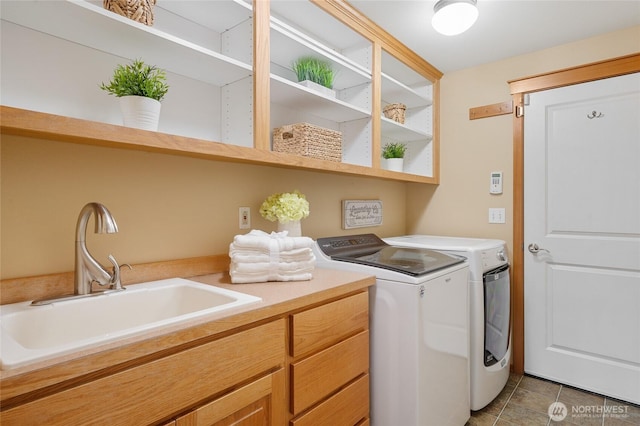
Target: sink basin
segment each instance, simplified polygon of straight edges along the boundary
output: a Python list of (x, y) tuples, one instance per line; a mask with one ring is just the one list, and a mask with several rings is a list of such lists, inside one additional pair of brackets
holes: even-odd
[(0, 366), (4, 370), (60, 355), (147, 331), (163, 326), (259, 301), (257, 297), (180, 278), (175, 278), (127, 286), (125, 291), (103, 294), (95, 297), (81, 298), (39, 306), (31, 306), (30, 302), (25, 302), (0, 306)]

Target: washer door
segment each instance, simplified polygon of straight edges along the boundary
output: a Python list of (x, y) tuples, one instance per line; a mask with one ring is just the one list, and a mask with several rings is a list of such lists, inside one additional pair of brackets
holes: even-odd
[(510, 290), (509, 265), (505, 265), (497, 269), (483, 274), (485, 319), (485, 337), (484, 364), (488, 367), (500, 361), (506, 354), (508, 349), (510, 328)]

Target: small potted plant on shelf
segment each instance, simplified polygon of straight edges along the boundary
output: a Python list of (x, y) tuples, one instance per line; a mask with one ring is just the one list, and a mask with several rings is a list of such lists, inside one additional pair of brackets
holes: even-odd
[(335, 73), (330, 62), (313, 57), (301, 57), (293, 63), (293, 70), (297, 77), (299, 84), (320, 92), (328, 96), (335, 97), (335, 91), (333, 90), (333, 85)]
[(401, 172), (403, 171), (404, 156), (407, 148), (406, 144), (397, 142), (392, 142), (384, 145), (382, 151), (382, 155), (385, 160), (385, 168), (389, 170)]
[(147, 65), (140, 59), (136, 59), (130, 64), (117, 66), (114, 71), (113, 76), (109, 84), (101, 83), (100, 88), (119, 98), (125, 126), (138, 128), (146, 130), (157, 130), (160, 111), (160, 102), (168, 91), (169, 86), (166, 82), (166, 72), (154, 66)]

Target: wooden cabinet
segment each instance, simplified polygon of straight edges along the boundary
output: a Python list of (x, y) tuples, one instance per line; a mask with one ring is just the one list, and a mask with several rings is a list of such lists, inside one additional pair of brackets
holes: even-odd
[(354, 425), (369, 417), (369, 342), (368, 319), (368, 293), (364, 292), (292, 315), (290, 351), (292, 355), (290, 373), (291, 401), (290, 412), (293, 417), (290, 424), (297, 426), (326, 424), (339, 425)]
[[(149, 27), (102, 9), (101, 2), (87, 1), (28, 2), (2, 2), (2, 38), (9, 41), (3, 52), (2, 104), (27, 110), (115, 125), (121, 123), (117, 101), (98, 88), (100, 82), (107, 80), (116, 64), (137, 58), (167, 70), (170, 89), (163, 103), (159, 132), (165, 133), (160, 146), (176, 154), (201, 156), (219, 160), (242, 161), (428, 183), (438, 183), (437, 86), (442, 74), (342, 0), (283, 2), (228, 0), (204, 2), (159, 2), (155, 7), (155, 24)], [(271, 152), (270, 136), (274, 127), (302, 122), (341, 131), (343, 138), (342, 163)], [(293, 61), (302, 56), (314, 56), (330, 61), (336, 71), (335, 85), (336, 97), (328, 96), (299, 85), (291, 69)], [(386, 141), (400, 141), (409, 143), (406, 173), (389, 172), (380, 168), (380, 147)], [(399, 124), (382, 117), (383, 106), (395, 102), (407, 104), (407, 124)], [(93, 138), (93, 127), (82, 121), (71, 121), (83, 143), (101, 143)], [(168, 135), (194, 138), (202, 142), (219, 142), (230, 148), (213, 145), (202, 156), (201, 144), (185, 143)], [(121, 142), (129, 148), (147, 150), (149, 146), (123, 136)], [(42, 79), (38, 70), (47, 69), (48, 79)], [(119, 128), (113, 128), (98, 135), (110, 134)], [(248, 148), (258, 152), (245, 152), (237, 148)]]
[[(60, 379), (55, 373), (74, 368), (64, 363), (52, 366), (47, 374), (37, 370), (2, 384), (3, 397), (0, 423), (4, 426), (100, 424), (118, 425), (145, 424), (184, 426), (234, 425), (281, 425), (298, 426), (367, 424), (369, 417), (369, 308), (368, 285), (374, 282), (371, 276), (366, 281), (342, 284), (348, 289), (331, 289), (323, 294), (310, 294), (302, 301), (294, 300), (264, 309), (269, 314), (249, 312), (250, 322), (222, 318), (221, 322), (233, 322), (234, 326), (212, 334), (202, 334), (203, 330), (216, 329), (216, 321), (178, 331), (180, 335), (198, 335), (191, 340), (179, 340), (174, 333), (161, 337), (168, 344), (152, 353), (144, 353), (139, 347), (150, 344), (144, 340), (121, 348), (126, 353), (138, 353), (137, 357), (105, 365), (92, 371), (81, 370), (74, 378)], [(23, 388), (33, 379), (41, 383), (40, 387)], [(258, 284), (259, 291), (269, 290), (264, 284)]]
[[(220, 424), (233, 424), (233, 418), (252, 415), (265, 420), (264, 424), (280, 424), (285, 410), (283, 370), (286, 320), (281, 319), (145, 363), (128, 368), (124, 366), (117, 372), (15, 407), (2, 412), (2, 425), (38, 425), (105, 424), (115, 425), (150, 424), (168, 420), (181, 412), (190, 411), (178, 420), (178, 424), (189, 425)], [(195, 412), (189, 407), (198, 407)]]

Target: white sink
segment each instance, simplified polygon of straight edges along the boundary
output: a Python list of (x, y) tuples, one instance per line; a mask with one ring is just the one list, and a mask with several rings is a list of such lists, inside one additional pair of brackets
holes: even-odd
[(31, 306), (30, 302), (25, 302), (0, 306), (0, 367), (4, 370), (122, 338), (163, 326), (259, 301), (257, 297), (180, 278), (169, 279), (127, 286), (126, 290), (92, 297), (75, 299), (39, 306)]

